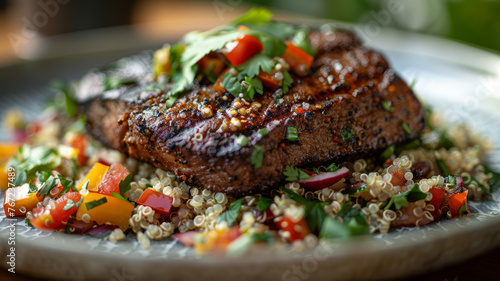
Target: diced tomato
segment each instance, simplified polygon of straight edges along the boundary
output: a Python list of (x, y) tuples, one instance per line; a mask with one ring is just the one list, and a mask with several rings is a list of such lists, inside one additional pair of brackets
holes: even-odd
[(261, 71), (257, 77), (261, 80), (263, 85), (270, 88), (275, 88), (275, 89), (280, 87), (280, 83), (282, 82), (282, 79), (277, 79), (274, 71), (272, 73), (268, 73), (263, 71)]
[(448, 196), (448, 202), (450, 210), (452, 217), (456, 217), (459, 215), (458, 213), (461, 206), (467, 203), (467, 196), (468, 192), (466, 189), (464, 192), (452, 194), (453, 195)]
[(121, 181), (127, 177), (131, 173), (120, 163), (114, 163), (109, 169), (100, 182), (98, 186), (98, 192), (102, 194), (108, 195), (112, 195), (111, 192), (114, 192), (120, 194), (119, 185)]
[[(124, 232), (129, 227), (129, 223), (134, 207), (131, 203), (125, 201), (114, 197), (92, 192), (89, 192), (84, 198), (83, 203), (79, 207), (76, 216), (77, 220), (83, 220), (83, 216), (87, 214), (91, 220), (95, 222), (99, 225), (109, 224), (119, 226)], [(104, 203), (89, 209), (87, 207), (87, 203), (98, 201), (104, 201)]]
[(87, 189), (90, 191), (98, 191), (98, 187), (101, 181), (108, 171), (110, 167), (102, 164), (100, 163), (96, 163), (85, 177), (86, 178), (82, 179), (77, 189), (80, 191), (85, 183), (88, 181)]
[(142, 194), (137, 202), (137, 204), (151, 207), (155, 212), (167, 217), (169, 216), (172, 208), (172, 198), (164, 194), (154, 190), (148, 187)]
[(440, 208), (443, 201), (445, 192), (444, 188), (433, 187), (428, 191), (432, 194), (432, 198), (429, 203), (434, 206), (435, 210), (431, 212), (437, 222), (439, 220), (441, 215), (439, 212), (439, 208)]
[(304, 218), (303, 218), (297, 222), (295, 222), (289, 217), (285, 217), (279, 221), (277, 223), (279, 228), (283, 231), (287, 231), (290, 235), (288, 239), (290, 242), (294, 242), (296, 240), (303, 240), (310, 232), (307, 224)]
[[(56, 229), (64, 223), (68, 221), (69, 217), (77, 211), (80, 200), (82, 198), (80, 192), (68, 192), (55, 201), (53, 207), (34, 208), (32, 214), (27, 215), (32, 225), (38, 229), (45, 231), (51, 231)], [(67, 204), (70, 199), (73, 203)]]
[(263, 46), (261, 42), (255, 37), (251, 35), (245, 34), (241, 34), (237, 40), (227, 44), (230, 46), (234, 45), (234, 47), (227, 53), (225, 55), (229, 62), (234, 66), (239, 66), (252, 57), (263, 50)]
[(36, 192), (29, 194), (29, 184), (27, 183), (17, 187), (10, 188), (5, 192), (4, 203), (4, 209), (6, 216), (12, 217), (15, 216), (25, 216), (27, 212), (32, 210), (40, 200), (36, 197)]
[(287, 42), (287, 47), (285, 51), (282, 56), (282, 57), (289, 65), (294, 72), (300, 75), (306, 75), (308, 70), (311, 68), (314, 58), (306, 52), (292, 44), (291, 42)]
[(81, 134), (76, 134), (70, 139), (69, 144), (70, 146), (79, 150), (77, 158), (77, 161), (80, 166), (84, 166), (85, 165), (87, 161), (87, 157), (85, 152), (88, 144), (88, 141), (86, 136)]

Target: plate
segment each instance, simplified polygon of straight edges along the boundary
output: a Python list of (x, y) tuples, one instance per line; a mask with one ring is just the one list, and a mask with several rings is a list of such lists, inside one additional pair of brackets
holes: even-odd
[[(152, 241), (151, 250), (142, 250), (137, 241), (131, 240), (117, 244), (86, 236), (75, 236), (56, 233), (46, 233), (26, 227), (24, 221), (6, 218), (4, 212), (0, 212), (0, 232), (1, 266), (6, 267), (10, 251), (9, 236), (15, 241), (15, 261), (16, 271), (30, 276), (55, 280), (86, 280), (90, 279), (117, 280), (155, 280), (162, 279), (185, 280), (243, 280), (306, 280), (338, 280), (399, 278), (436, 269), (472, 258), (500, 244), (500, 192), (495, 192), (492, 200), (470, 204), (474, 214), (468, 218), (438, 222), (422, 227), (397, 229), (388, 234), (361, 237), (345, 241), (332, 241), (320, 243), (316, 248), (297, 253), (286, 247), (282, 248), (261, 247), (242, 257), (230, 258), (208, 256), (198, 257), (191, 248), (186, 248), (174, 240)], [(415, 90), (423, 101), (439, 109), (446, 120), (453, 123), (465, 122), (494, 142), (495, 150), (488, 161), (496, 170), (500, 170), (500, 114), (500, 57), (486, 51), (442, 39), (379, 28), (377, 33), (364, 31), (365, 26), (349, 26), (370, 46), (382, 52), (396, 71), (409, 83), (415, 79)], [(6, 79), (4, 101), (0, 106), (1, 112), (13, 106), (18, 106), (32, 118), (39, 114), (43, 98), (50, 94), (44, 87), (51, 77), (66, 79), (76, 79), (92, 67), (97, 67), (124, 55), (133, 54), (136, 50), (122, 50), (118, 51), (103, 51), (91, 53), (77, 53), (34, 63), (26, 63), (0, 68), (0, 75)], [(326, 30), (333, 25), (313, 22)], [(35, 76), (42, 68), (47, 70)]]

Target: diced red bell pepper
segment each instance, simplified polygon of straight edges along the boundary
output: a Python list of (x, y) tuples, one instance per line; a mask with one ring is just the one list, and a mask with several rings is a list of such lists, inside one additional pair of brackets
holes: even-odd
[(460, 193), (456, 193), (449, 196), (448, 197), (448, 202), (450, 209), (450, 210), (452, 217), (456, 217), (459, 215), (458, 213), (461, 206), (467, 203), (467, 197), (468, 191), (466, 190)]
[(283, 53), (282, 57), (289, 65), (292, 70), (297, 74), (302, 75), (306, 75), (308, 70), (311, 68), (314, 58), (306, 52), (292, 44), (291, 42), (287, 42), (287, 47), (284, 53)]
[(433, 218), (437, 221), (440, 219), (441, 215), (439, 212), (439, 208), (441, 207), (444, 197), (445, 192), (444, 188), (433, 187), (428, 191), (432, 194), (432, 198), (429, 204), (433, 205), (435, 209), (430, 213), (435, 217)]
[(283, 231), (288, 231), (290, 235), (288, 239), (290, 242), (294, 242), (296, 240), (303, 240), (310, 232), (310, 231), (306, 222), (304, 218), (303, 218), (297, 222), (295, 222), (289, 217), (285, 217), (279, 221), (277, 223), (279, 228)]
[(276, 78), (274, 70), (272, 73), (268, 73), (263, 71), (261, 71), (257, 77), (261, 80), (263, 85), (267, 87), (277, 89), (275, 88), (280, 88), (280, 83), (282, 82), (282, 78), (281, 80)]
[(255, 37), (247, 34), (243, 34), (238, 37), (238, 40), (228, 43), (231, 47), (234, 43), (235, 46), (227, 53), (225, 55), (228, 61), (234, 66), (238, 66), (242, 64), (255, 55), (263, 50), (263, 46), (261, 42)]
[(154, 190), (148, 187), (142, 194), (138, 200), (137, 204), (151, 207), (156, 213), (159, 213), (165, 217), (169, 217), (172, 207), (172, 198), (169, 196)]

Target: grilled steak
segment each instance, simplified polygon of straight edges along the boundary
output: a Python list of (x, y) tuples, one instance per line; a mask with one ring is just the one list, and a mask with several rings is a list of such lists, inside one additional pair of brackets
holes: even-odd
[[(92, 136), (112, 148), (165, 169), (174, 171), (178, 176), (185, 175), (193, 184), (215, 191), (221, 191), (233, 194), (248, 194), (278, 187), (284, 180), (282, 173), (286, 166), (307, 167), (333, 161), (339, 162), (359, 158), (379, 152), (391, 144), (400, 143), (416, 137), (424, 127), (423, 109), (413, 92), (401, 78), (397, 76), (380, 54), (366, 48), (350, 33), (340, 32), (325, 34), (313, 31), (309, 38), (318, 52), (308, 77), (293, 77), (295, 82), (288, 94), (280, 96), (280, 91), (269, 90), (250, 103), (226, 93), (214, 90), (212, 85), (195, 85), (189, 90), (168, 110), (165, 105), (170, 84), (164, 92), (152, 89), (151, 66), (151, 54), (147, 53), (120, 61), (108, 68), (90, 73), (82, 80), (78, 91), (81, 107), (87, 117), (87, 129)], [(136, 82), (110, 91), (102, 91), (104, 77), (131, 78)], [(262, 149), (263, 155), (262, 167), (256, 169), (250, 160), (254, 149)], [(287, 129), (290, 125), (297, 129), (299, 141), (287, 140)], [(242, 134), (248, 138), (248, 144), (243, 146), (239, 138)], [(269, 134), (264, 136), (258, 131), (265, 128)]]

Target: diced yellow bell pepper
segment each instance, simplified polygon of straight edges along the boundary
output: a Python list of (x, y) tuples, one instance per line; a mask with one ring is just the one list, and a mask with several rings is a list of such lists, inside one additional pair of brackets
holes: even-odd
[(170, 45), (167, 44), (162, 48), (156, 51), (155, 52), (153, 58), (153, 64), (154, 74), (156, 78), (160, 75), (167, 75), (169, 74), (171, 69), (170, 58)]
[(39, 200), (36, 195), (36, 193), (29, 193), (29, 184), (27, 183), (20, 186), (7, 189), (4, 199), (4, 209), (7, 216), (25, 216), (27, 212), (35, 208)]
[(85, 183), (89, 180), (89, 183), (87, 187), (87, 190), (92, 191), (96, 191), (98, 190), (98, 186), (102, 179), (104, 175), (105, 175), (109, 168), (109, 166), (100, 163), (96, 163), (93, 167), (85, 177), (80, 183), (77, 189), (80, 191)]
[[(0, 187), (2, 191), (5, 191), (9, 186), (9, 179), (8, 174), (6, 170), (7, 168), (6, 166), (11, 157), (16, 153), (19, 147), (19, 144), (15, 143), (0, 143)], [(19, 172), (21, 171), (16, 171)]]
[[(86, 195), (84, 195), (84, 199), (77, 212), (76, 216), (77, 220), (81, 220), (85, 214), (89, 215), (91, 220), (100, 225), (108, 223), (118, 226), (124, 232), (129, 226), (129, 221), (134, 207), (132, 204), (120, 199), (110, 196), (105, 195), (98, 193), (90, 192)], [(86, 203), (101, 200), (106, 197), (106, 203), (99, 205), (88, 210), (86, 204)]]

